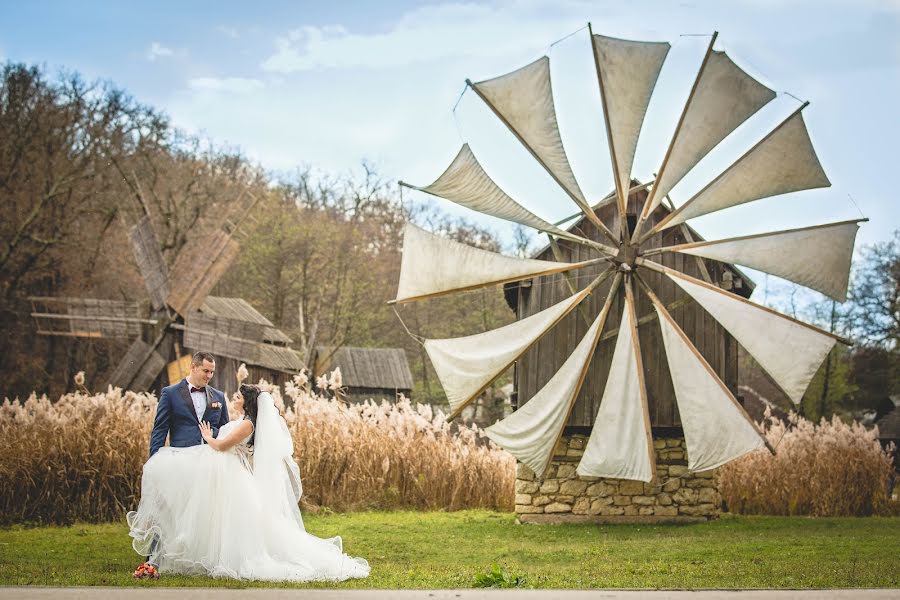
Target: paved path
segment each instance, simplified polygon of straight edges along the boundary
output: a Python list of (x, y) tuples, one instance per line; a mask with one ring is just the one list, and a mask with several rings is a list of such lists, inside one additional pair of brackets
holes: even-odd
[(722, 598), (730, 600), (900, 600), (900, 589), (785, 590), (712, 590), (690, 591), (590, 590), (490, 590), (474, 589), (452, 590), (388, 590), (290, 589), (150, 588), (107, 588), (93, 587), (71, 588), (23, 587), (0, 587), (0, 600), (111, 600), (121, 598), (136, 600), (288, 600), (514, 600), (687, 600), (712, 600)]

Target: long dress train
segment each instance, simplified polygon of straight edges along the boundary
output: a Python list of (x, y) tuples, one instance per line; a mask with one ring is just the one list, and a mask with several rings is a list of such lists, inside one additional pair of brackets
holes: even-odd
[[(306, 532), (294, 503), (294, 517), (275, 508), (280, 499), (270, 497), (260, 487), (252, 472), (251, 450), (248, 444), (252, 434), (227, 451), (218, 451), (205, 444), (186, 448), (163, 447), (144, 465), (141, 498), (138, 509), (127, 514), (133, 549), (159, 567), (160, 572), (262, 580), (287, 581), (342, 580), (369, 576), (368, 561), (343, 554), (341, 537), (322, 539)], [(239, 421), (233, 421), (220, 429), (219, 438), (226, 436)]]

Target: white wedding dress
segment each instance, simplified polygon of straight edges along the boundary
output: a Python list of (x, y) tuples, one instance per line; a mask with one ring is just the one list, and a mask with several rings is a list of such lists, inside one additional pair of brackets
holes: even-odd
[[(293, 460), (290, 436), (268, 393), (262, 393), (259, 399), (255, 448), (248, 446), (252, 434), (227, 451), (218, 451), (205, 444), (186, 448), (163, 447), (144, 465), (141, 498), (138, 509), (126, 515), (133, 547), (138, 554), (149, 557), (162, 573), (192, 574), (255, 580), (288, 581), (342, 580), (369, 576), (368, 561), (343, 554), (341, 537), (322, 539), (306, 532), (297, 505), (301, 491), (299, 473)], [(225, 437), (240, 421), (233, 421), (220, 429), (218, 439)]]

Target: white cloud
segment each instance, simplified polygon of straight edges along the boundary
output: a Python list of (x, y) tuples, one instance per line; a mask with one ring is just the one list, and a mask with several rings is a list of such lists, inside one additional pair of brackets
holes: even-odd
[(148, 50), (145, 55), (148, 61), (154, 62), (159, 58), (172, 56), (175, 54), (173, 50), (159, 43), (154, 41)]
[(228, 92), (241, 94), (248, 93), (258, 90), (264, 87), (264, 83), (258, 79), (234, 77), (222, 78), (203, 77), (191, 79), (188, 84), (191, 89), (197, 91)]
[[(584, 26), (584, 18), (561, 11), (555, 15), (533, 10), (529, 5), (494, 6), (475, 4), (444, 4), (417, 8), (405, 14), (386, 33), (354, 34), (341, 25), (300, 27), (275, 40), (276, 52), (262, 62), (264, 70), (286, 73), (324, 68), (390, 68), (454, 57), (493, 57), (521, 53), (524, 48), (544, 49), (558, 34)], [(511, 21), (515, 21), (515, 35), (508, 35)]]

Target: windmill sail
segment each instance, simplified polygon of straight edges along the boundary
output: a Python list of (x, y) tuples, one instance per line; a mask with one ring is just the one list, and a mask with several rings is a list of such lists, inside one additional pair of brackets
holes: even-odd
[(697, 217), (749, 202), (791, 192), (830, 186), (830, 182), (824, 172), (811, 142), (802, 115), (798, 110), (743, 156), (686, 203), (680, 207), (654, 229), (661, 230)]
[(502, 283), (579, 268), (597, 263), (604, 259), (597, 259), (573, 263), (511, 258), (492, 252), (476, 248), (429, 233), (411, 224), (406, 224), (400, 276), (396, 302), (404, 302)]
[(429, 339), (424, 342), (424, 346), (448, 399), (453, 417), (457, 414), (488, 385), (506, 370), (539, 339), (590, 294), (611, 271), (599, 277), (587, 288), (556, 304), (533, 315), (500, 328), (469, 336), (444, 339)]
[(676, 184), (720, 142), (748, 118), (775, 97), (775, 92), (758, 82), (741, 69), (723, 52), (713, 51), (711, 45), (693, 88), (652, 191), (643, 212), (643, 219), (649, 215)]
[(642, 42), (618, 39), (594, 34), (592, 38), (596, 67), (600, 86), (609, 143), (619, 201), (620, 211), (624, 211), (631, 179), (631, 171), (641, 128), (651, 96), (670, 45), (664, 42)]
[(540, 476), (545, 472), (560, 434), (568, 418), (571, 407), (581, 388), (588, 367), (590, 363), (620, 279), (618, 274), (613, 282), (610, 292), (603, 309), (570, 356), (544, 387), (525, 404), (511, 415), (489, 427), (485, 431), (485, 435), (530, 468)]
[(582, 242), (583, 238), (565, 231), (533, 214), (510, 197), (496, 184), (484, 170), (466, 142), (462, 147), (452, 163), (438, 179), (426, 187), (409, 186), (423, 192), (443, 198), (479, 212), (534, 228), (562, 238)]
[(545, 56), (528, 65), (502, 76), (472, 84), (472, 88), (478, 93), (550, 174), (579, 205), (590, 210), (569, 163), (560, 135), (552, 92), (549, 57)]
[(685, 438), (689, 470), (694, 471), (703, 471), (715, 468), (765, 445), (760, 434), (729, 390), (691, 343), (666, 310), (654, 298), (654, 304), (659, 318), (665, 350)]
[(668, 247), (663, 251), (676, 251), (723, 262), (742, 265), (781, 277), (818, 291), (840, 302), (844, 302), (846, 298), (853, 249), (859, 221), (850, 221), (813, 227)]
[(665, 270), (670, 279), (693, 298), (734, 337), (786, 393), (795, 404), (799, 404), (814, 375), (836, 342), (835, 337), (816, 328), (784, 316), (737, 296), (685, 275)]
[(636, 333), (637, 329), (633, 298), (628, 293), (622, 317), (607, 381), (597, 416), (583, 456), (576, 470), (578, 475), (588, 477), (605, 477), (637, 480), (648, 482), (654, 478), (654, 468), (645, 385), (643, 379), (643, 367)]

